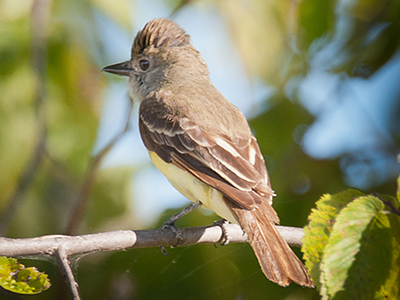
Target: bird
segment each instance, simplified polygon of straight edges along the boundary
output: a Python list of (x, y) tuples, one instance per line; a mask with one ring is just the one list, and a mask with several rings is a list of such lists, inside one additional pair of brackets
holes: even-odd
[(210, 81), (208, 67), (198, 51), (193, 46), (189, 35), (175, 22), (166, 18), (157, 18), (150, 21), (137, 33), (132, 46), (130, 60), (107, 66), (103, 71), (128, 77), (129, 95), (132, 101), (139, 102), (139, 128), (141, 137), (153, 163), (178, 191), (194, 203), (199, 203), (229, 222), (239, 224), (246, 233), (263, 272), (267, 278), (281, 286), (287, 286), (292, 281), (302, 286), (312, 287), (313, 283), (309, 276), (306, 268), (279, 233), (275, 225), (279, 223), (279, 218), (272, 206), (273, 190), (262, 153), (255, 137), (252, 133), (246, 119), (239, 109), (226, 99)]

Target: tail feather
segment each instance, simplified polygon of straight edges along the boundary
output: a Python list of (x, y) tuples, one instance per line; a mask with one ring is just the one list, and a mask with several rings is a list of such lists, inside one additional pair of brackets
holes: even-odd
[[(281, 236), (272, 220), (265, 215), (260, 209), (250, 211), (244, 209), (231, 207), (237, 217), (240, 224), (249, 237), (249, 242), (253, 249), (257, 257), (262, 270), (268, 279), (282, 286), (287, 286), (292, 281), (303, 286), (312, 287), (313, 283), (309, 276), (305, 267), (283, 238)], [(276, 216), (276, 213), (270, 205), (270, 208)]]

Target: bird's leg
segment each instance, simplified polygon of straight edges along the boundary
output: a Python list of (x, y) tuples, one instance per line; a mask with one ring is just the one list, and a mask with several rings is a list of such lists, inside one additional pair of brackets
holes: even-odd
[(186, 215), (198, 207), (201, 206), (201, 202), (197, 201), (192, 203), (186, 207), (181, 211), (171, 217), (163, 223), (162, 228), (169, 228), (170, 226), (174, 226), (175, 228), (175, 222), (182, 217)]
[[(175, 222), (192, 211), (203, 204), (199, 201), (192, 203), (186, 207), (181, 211), (172, 216), (167, 220), (164, 222), (161, 228), (164, 229), (169, 229), (174, 233), (177, 240), (177, 242), (175, 246), (179, 245), (183, 239), (182, 235), (179, 229), (175, 226)], [(164, 245), (159, 247), (164, 255), (167, 255)]]

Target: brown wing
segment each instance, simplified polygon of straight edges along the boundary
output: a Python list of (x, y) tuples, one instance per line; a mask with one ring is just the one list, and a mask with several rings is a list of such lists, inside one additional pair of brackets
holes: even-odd
[[(216, 135), (204, 130), (184, 116), (178, 115), (160, 101), (153, 99), (147, 99), (141, 103), (140, 109), (139, 126), (142, 138), (147, 149), (154, 152), (166, 162), (176, 165), (183, 169), (188, 171), (202, 181), (220, 191), (228, 198), (232, 200), (240, 207), (247, 209), (254, 209), (265, 201), (272, 202), (273, 191), (270, 186), (268, 176), (263, 157), (254, 136), (250, 136), (247, 140), (239, 139), (234, 141), (225, 136)], [(278, 223), (279, 218), (275, 215), (272, 219)]]

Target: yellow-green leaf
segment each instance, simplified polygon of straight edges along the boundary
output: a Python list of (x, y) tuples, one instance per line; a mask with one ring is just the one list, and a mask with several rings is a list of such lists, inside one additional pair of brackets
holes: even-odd
[(306, 266), (308, 269), (316, 287), (320, 287), (320, 263), (324, 249), (328, 242), (332, 227), (339, 212), (353, 199), (364, 195), (361, 191), (350, 189), (334, 195), (327, 194), (322, 196), (320, 200), (316, 204), (317, 208), (312, 210), (312, 212), (309, 217), (309, 224), (304, 229), (305, 234), (303, 240), (302, 252), (304, 253), (304, 258), (306, 262)]
[(356, 199), (342, 209), (334, 225), (321, 262), (321, 281), (325, 285), (321, 292), (324, 299), (396, 299), (395, 295), (383, 294), (383, 289), (393, 267), (393, 255), (398, 252), (398, 246), (394, 247), (390, 223), (387, 215), (382, 212), (384, 205), (381, 200), (373, 196), (365, 196)]
[(0, 285), (5, 289), (15, 293), (24, 294), (36, 294), (46, 290), (51, 286), (50, 282), (47, 277), (47, 275), (43, 273), (38, 271), (35, 267), (31, 267), (27, 268), (23, 265), (19, 263), (14, 258), (0, 257)]

